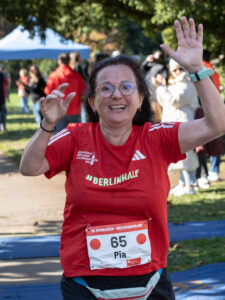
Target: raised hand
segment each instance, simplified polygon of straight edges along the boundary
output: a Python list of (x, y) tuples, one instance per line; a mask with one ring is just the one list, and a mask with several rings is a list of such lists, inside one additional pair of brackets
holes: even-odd
[(194, 18), (190, 18), (188, 22), (185, 16), (181, 18), (181, 24), (177, 19), (174, 23), (178, 44), (176, 51), (173, 51), (168, 45), (162, 44), (161, 47), (165, 52), (179, 64), (183, 66), (189, 73), (192, 73), (200, 70), (204, 67), (203, 63), (202, 54), (203, 50), (202, 46), (203, 34), (203, 28), (202, 24), (198, 24), (198, 30), (196, 33), (195, 23), (193, 19)]
[(57, 90), (53, 90), (51, 94), (50, 94), (46, 97), (41, 98), (40, 101), (41, 111), (44, 118), (44, 122), (46, 123), (55, 125), (59, 119), (61, 119), (66, 113), (70, 103), (74, 97), (76, 93), (74, 92), (70, 93), (63, 102), (64, 95), (65, 96), (63, 92), (68, 87), (68, 83), (64, 83), (57, 88)]

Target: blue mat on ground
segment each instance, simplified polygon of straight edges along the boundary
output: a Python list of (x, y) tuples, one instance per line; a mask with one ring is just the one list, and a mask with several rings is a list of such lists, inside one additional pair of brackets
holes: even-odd
[(173, 273), (170, 274), (170, 277), (173, 283), (176, 296), (176, 300), (203, 300), (210, 299), (215, 300), (213, 299), (220, 300), (225, 299), (225, 263), (218, 263), (204, 266), (191, 270)]
[(60, 235), (54, 236), (41, 236), (19, 237), (8, 237), (0, 238), (0, 259), (13, 259), (24, 258), (47, 257), (59, 257), (60, 239)]
[(191, 239), (195, 239), (210, 238), (214, 236), (221, 237), (225, 237), (225, 220), (216, 220), (218, 221), (200, 222), (186, 222), (182, 224), (177, 224), (169, 223), (170, 241), (174, 242), (175, 241), (179, 241)]
[[(7, 259), (43, 257), (59, 257), (60, 236), (56, 235), (57, 236), (41, 236), (19, 237), (4, 237), (0, 238), (0, 259)], [(190, 239), (205, 238), (209, 238), (215, 236), (221, 237), (225, 237), (225, 219), (220, 221), (200, 222), (187, 222), (183, 224), (175, 224), (169, 223), (170, 240), (172, 242)]]
[[(170, 274), (173, 284), (176, 296), (176, 300), (209, 300), (207, 299), (216, 300), (220, 300), (225, 299), (225, 263), (221, 263), (217, 264), (213, 264), (186, 271), (178, 272)], [(0, 287), (0, 300), (32, 300), (62, 300), (59, 283), (53, 284), (46, 284), (18, 285), (14, 286)]]
[(56, 283), (52, 284), (37, 284), (8, 286), (6, 287), (0, 287), (0, 300), (53, 300), (62, 300), (62, 298), (60, 290), (60, 285), (59, 283)]

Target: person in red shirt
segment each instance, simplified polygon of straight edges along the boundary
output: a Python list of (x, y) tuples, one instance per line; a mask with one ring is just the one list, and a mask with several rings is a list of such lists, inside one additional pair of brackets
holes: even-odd
[(211, 78), (219, 93), (220, 93), (220, 80), (219, 75), (216, 71), (212, 65), (210, 61), (211, 54), (209, 50), (204, 49), (203, 52), (203, 62), (206, 68), (209, 69), (213, 69), (214, 73), (211, 76)]
[(50, 137), (58, 120), (65, 114), (75, 93), (70, 93), (63, 102), (64, 92), (68, 84), (61, 85), (49, 95), (40, 99), (44, 118), (38, 130), (25, 149), (20, 164), (20, 172), (28, 177), (44, 174), (48, 179), (62, 171), (66, 172), (66, 200), (62, 230), (60, 253), (61, 262), (64, 272), (61, 283), (63, 300), (126, 299), (137, 299), (141, 300), (154, 299), (171, 300), (175, 298), (171, 282), (167, 272), (167, 259), (169, 244), (167, 209), (167, 198), (170, 190), (168, 174), (168, 168), (171, 163), (185, 158), (185, 153), (225, 132), (225, 108), (221, 101), (220, 95), (203, 70), (202, 49), (203, 26), (199, 25), (196, 33), (194, 20), (182, 17), (180, 23), (177, 19), (174, 24), (178, 40), (178, 49), (174, 51), (166, 45), (160, 45), (166, 52), (193, 76), (197, 71), (203, 78), (194, 84), (203, 104), (205, 118), (183, 123), (171, 122), (152, 124), (153, 115), (149, 102), (149, 91), (138, 63), (130, 57), (122, 55), (105, 59), (96, 64), (90, 75), (86, 97), (86, 108), (89, 122), (85, 123), (69, 124), (67, 128), (52, 137)]
[(58, 66), (56, 70), (51, 73), (49, 77), (46, 85), (44, 91), (46, 95), (49, 95), (52, 91), (57, 89), (57, 87), (65, 82), (69, 84), (65, 91), (65, 97), (72, 92), (75, 92), (76, 94), (72, 100), (68, 108), (66, 115), (59, 120), (56, 125), (56, 129), (55, 133), (56, 133), (67, 127), (68, 123), (75, 123), (81, 121), (81, 98), (85, 92), (85, 84), (80, 74), (77, 72), (71, 69), (70, 65), (69, 67), (70, 59), (69, 54), (61, 53), (58, 58)]
[(19, 79), (16, 83), (18, 87), (18, 95), (20, 99), (20, 113), (24, 113), (29, 114), (30, 110), (28, 104), (28, 94), (25, 90), (25, 86), (23, 85), (28, 85), (29, 83), (29, 78), (27, 75), (27, 70), (23, 68), (19, 72)]

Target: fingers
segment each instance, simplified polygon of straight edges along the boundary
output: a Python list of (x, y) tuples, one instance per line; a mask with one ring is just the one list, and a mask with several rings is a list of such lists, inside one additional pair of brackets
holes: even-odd
[(174, 57), (174, 53), (175, 53), (169, 46), (165, 44), (161, 44), (160, 46), (162, 49), (163, 50), (172, 58)]
[(59, 85), (57, 89), (58, 91), (62, 92), (70, 85), (68, 83), (64, 83), (60, 85)]
[(187, 17), (182, 17), (181, 20), (183, 32), (184, 38), (189, 38), (190, 36), (190, 30), (188, 22), (186, 18)]
[(77, 93), (73, 92), (68, 95), (67, 96), (65, 100), (64, 99), (64, 104), (68, 107), (73, 98), (74, 98), (76, 94)]
[(66, 103), (67, 106), (67, 103), (70, 103), (72, 99), (73, 99), (76, 94), (77, 93), (73, 92), (67, 95), (66, 99), (63, 101), (63, 99), (65, 95), (58, 90), (53, 90), (51, 94), (49, 94), (45, 99), (44, 97), (39, 100), (41, 101), (41, 99), (43, 99), (42, 102), (44, 101), (49, 102), (57, 101), (61, 100), (62, 101)]
[(202, 42), (203, 36), (203, 27), (201, 23), (198, 27), (198, 34), (196, 33), (196, 29), (194, 20), (193, 18), (189, 18), (189, 21), (187, 21), (187, 18), (183, 16), (181, 19), (182, 28), (179, 21), (177, 19), (174, 24), (178, 41), (183, 38), (190, 39), (199, 40), (197, 41)]
[(190, 30), (189, 34), (190, 38), (195, 39), (196, 39), (196, 34), (195, 23), (192, 17), (191, 19), (190, 17), (189, 22), (189, 26)]
[(63, 100), (63, 99), (65, 95), (64, 93), (63, 93), (59, 90), (60, 86), (59, 86), (57, 90), (53, 90), (46, 98), (46, 100), (55, 100), (53, 99), (58, 100)]
[[(59, 101), (59, 97), (54, 94), (53, 95), (52, 93), (48, 95), (45, 99), (46, 101), (50, 100), (51, 101), (56, 100), (54, 101)], [(61, 100), (63, 99), (61, 98), (60, 98)]]
[(177, 39), (178, 41), (184, 38), (184, 35), (179, 21), (177, 19), (174, 23), (174, 25), (176, 33)]
[(40, 98), (40, 104), (41, 106), (46, 99), (44, 98), (46, 97), (41, 97), (43, 98)]
[(200, 24), (198, 26), (198, 34), (197, 39), (201, 44), (203, 41), (203, 26), (204, 25)]
[(61, 99), (65, 98), (64, 97), (64, 93), (63, 93), (58, 90), (54, 90), (50, 93)]

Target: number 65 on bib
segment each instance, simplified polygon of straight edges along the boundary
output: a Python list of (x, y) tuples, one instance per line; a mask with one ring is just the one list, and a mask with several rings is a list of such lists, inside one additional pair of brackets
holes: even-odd
[(148, 221), (138, 221), (127, 223), (106, 225), (102, 226), (91, 226), (87, 228), (86, 232), (87, 246), (90, 264), (90, 269), (119, 268), (126, 268), (151, 262), (151, 247), (148, 232)]

